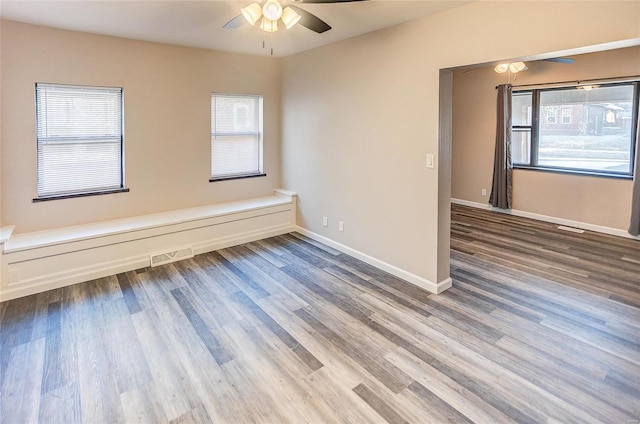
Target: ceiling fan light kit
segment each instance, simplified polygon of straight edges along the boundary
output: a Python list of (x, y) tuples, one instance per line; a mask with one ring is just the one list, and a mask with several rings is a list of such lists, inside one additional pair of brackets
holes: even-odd
[(517, 73), (528, 69), (528, 68), (525, 63), (521, 62), (514, 62), (516, 63), (511, 63), (509, 66), (509, 70), (513, 73)]
[(267, 0), (264, 5), (262, 9), (262, 14), (263, 12), (264, 17), (272, 21), (277, 21), (282, 15), (282, 7), (277, 0)]
[(241, 9), (241, 12), (244, 17), (251, 25), (255, 25), (255, 24), (262, 15), (262, 9), (257, 3), (253, 3), (246, 7)]
[(255, 25), (260, 19), (260, 28), (266, 32), (274, 32), (278, 30), (277, 23), (280, 19), (287, 29), (289, 29), (296, 25), (302, 17), (290, 7), (285, 7), (284, 10), (278, 0), (267, 0), (262, 7), (257, 3), (253, 3), (246, 7), (241, 9), (242, 15), (250, 25)]
[(275, 20), (270, 20), (263, 16), (260, 26), (261, 29), (266, 32), (274, 32), (278, 30), (277, 21)]
[(222, 28), (229, 29), (237, 28), (243, 25), (245, 21), (254, 26), (260, 22), (259, 26), (263, 31), (272, 33), (278, 30), (278, 21), (282, 22), (286, 29), (290, 29), (298, 23), (302, 26), (310, 30), (319, 34), (323, 33), (331, 29), (331, 26), (313, 14), (294, 4), (289, 4), (290, 1), (297, 3), (322, 4), (341, 3), (358, 2), (368, 0), (263, 0), (264, 1), (255, 2), (241, 9), (241, 13), (226, 23)]
[[(499, 64), (494, 67), (494, 71), (500, 74), (509, 71), (513, 74), (523, 71), (527, 70), (528, 68), (524, 62), (515, 62), (511, 63), (505, 63)], [(574, 63), (575, 59), (567, 57), (559, 57), (555, 58), (540, 59), (543, 61), (553, 62), (565, 64), (570, 64)]]
[(494, 69), (495, 72), (500, 74), (505, 72), (508, 70), (509, 64), (498, 64)]
[(282, 13), (281, 19), (287, 29), (289, 29), (296, 25), (301, 18), (301, 16), (294, 11), (294, 10), (289, 7), (285, 7)]
[(508, 63), (498, 64), (494, 69), (495, 72), (500, 74), (509, 71), (514, 74), (529, 69), (524, 62), (515, 62), (513, 63)]

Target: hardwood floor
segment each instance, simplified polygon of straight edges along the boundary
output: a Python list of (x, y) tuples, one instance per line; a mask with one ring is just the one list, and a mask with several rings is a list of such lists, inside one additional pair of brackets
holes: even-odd
[[(561, 230), (554, 224), (452, 204), (451, 247), (454, 252), (466, 253), (494, 264), (499, 264), (539, 277), (546, 278), (564, 285), (640, 308), (640, 241), (586, 231), (582, 234)], [(462, 256), (454, 253), (454, 257)]]
[(431, 295), (376, 268), (294, 233), (222, 250), (160, 267), (125, 273), (0, 304), (1, 341), (0, 422), (97, 423), (138, 422), (307, 423), (439, 423), (444, 422), (517, 423), (637, 423), (640, 418), (640, 373), (639, 242), (591, 234), (559, 233), (543, 224), (515, 218), (454, 206), (452, 218), (452, 288), (442, 295)]

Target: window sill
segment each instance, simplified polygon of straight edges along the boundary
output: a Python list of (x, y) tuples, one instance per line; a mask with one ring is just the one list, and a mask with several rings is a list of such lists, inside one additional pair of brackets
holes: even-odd
[(243, 179), (259, 177), (263, 177), (267, 175), (266, 173), (262, 173), (258, 174), (240, 175), (235, 176), (217, 177), (213, 177), (209, 179), (209, 182), (216, 182), (232, 180)]
[(633, 180), (633, 175), (623, 174), (599, 173), (601, 172), (582, 170), (577, 170), (561, 169), (546, 167), (536, 167), (524, 165), (513, 165), (513, 169), (524, 170), (538, 171), (574, 175), (580, 175), (596, 177), (600, 177), (618, 179), (629, 180)]
[(129, 192), (130, 190), (127, 188), (122, 188), (118, 189), (93, 192), (77, 193), (73, 194), (59, 195), (45, 196), (32, 199), (33, 203), (55, 200), (83, 197), (102, 195), (117, 193)]

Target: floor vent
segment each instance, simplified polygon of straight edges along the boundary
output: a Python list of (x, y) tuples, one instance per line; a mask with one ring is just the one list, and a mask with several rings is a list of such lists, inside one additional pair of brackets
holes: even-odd
[(576, 228), (564, 226), (558, 226), (557, 228), (561, 230), (566, 231), (577, 233), (581, 233), (580, 234), (584, 233), (584, 230)]
[(161, 265), (193, 257), (194, 255), (193, 249), (190, 247), (172, 251), (153, 254), (150, 257), (150, 266), (152, 267)]

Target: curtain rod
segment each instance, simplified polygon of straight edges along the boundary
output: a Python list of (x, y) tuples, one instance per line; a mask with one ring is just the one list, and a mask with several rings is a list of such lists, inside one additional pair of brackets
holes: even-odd
[[(565, 81), (549, 83), (526, 84), (518, 85), (512, 85), (512, 88), (535, 87), (559, 87), (575, 85), (593, 84), (597, 83), (618, 82), (627, 82), (636, 81), (640, 80), (640, 75), (633, 75), (631, 76), (627, 76), (593, 79), (578, 80), (570, 81)], [(497, 90), (498, 86), (495, 87)]]

